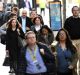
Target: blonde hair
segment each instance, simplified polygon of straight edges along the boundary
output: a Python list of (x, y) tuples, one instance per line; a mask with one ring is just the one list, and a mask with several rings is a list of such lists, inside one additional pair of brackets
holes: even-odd
[(25, 35), (26, 40), (29, 34), (34, 34), (36, 37), (36, 33), (35, 35), (34, 31), (28, 31)]

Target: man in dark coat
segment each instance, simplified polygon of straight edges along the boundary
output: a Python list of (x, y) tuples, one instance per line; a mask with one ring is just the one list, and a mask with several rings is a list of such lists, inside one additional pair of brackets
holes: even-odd
[[(80, 17), (79, 16), (80, 10), (78, 6), (73, 6), (72, 9), (72, 16), (71, 16), (68, 18), (66, 20), (64, 24), (64, 27), (68, 32), (72, 41), (75, 46), (77, 50), (79, 61), (80, 62)], [(79, 62), (79, 66), (78, 69), (80, 69), (80, 64)], [(80, 75), (80, 71), (79, 70), (79, 75)], [(75, 73), (74, 75), (76, 75)], [(77, 70), (76, 71), (77, 73)]]
[(26, 31), (30, 30), (30, 29), (33, 24), (31, 20), (27, 15), (27, 11), (26, 10), (22, 10), (22, 14), (19, 18), (18, 16), (18, 21), (21, 23), (23, 31), (24, 31), (25, 34), (26, 32)]
[(17, 75), (56, 75), (56, 70), (55, 59), (53, 55), (50, 51), (50, 49), (46, 46), (40, 43), (37, 43), (36, 40), (36, 36), (34, 32), (32, 31), (28, 31), (30, 32), (27, 32), (26, 36), (26, 40), (27, 44), (21, 51), (21, 53), (19, 59), (18, 66)]

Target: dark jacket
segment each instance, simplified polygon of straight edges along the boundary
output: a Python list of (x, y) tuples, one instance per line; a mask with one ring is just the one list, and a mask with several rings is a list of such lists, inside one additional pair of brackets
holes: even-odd
[(5, 23), (4, 18), (4, 12), (0, 11), (0, 26), (1, 26)]
[[(31, 27), (33, 24), (30, 18), (28, 17), (26, 17), (26, 27), (32, 28)], [(22, 24), (22, 18), (20, 17), (18, 17), (18, 21)]]
[(80, 18), (75, 18), (72, 16), (68, 18), (67, 18), (65, 22), (64, 27), (68, 32), (72, 40), (80, 39)]
[[(44, 49), (45, 54), (43, 55), (43, 54), (41, 54), (41, 52), (40, 52), (41, 57), (42, 57), (43, 61), (44, 61), (45, 65), (47, 67), (47, 71), (48, 73), (53, 73), (53, 75), (56, 75), (56, 65), (55, 65), (55, 59), (54, 57), (50, 51), (48, 47), (42, 44), (39, 44), (39, 43), (36, 44), (38, 45), (40, 51), (40, 49)], [(19, 64), (18, 64), (18, 73), (20, 73), (21, 75), (24, 75), (24, 73), (26, 73), (27, 62), (25, 57), (25, 54), (26, 54), (26, 48), (27, 46), (24, 47), (21, 52), (21, 56), (20, 56)], [(21, 73), (22, 73), (22, 74)]]
[(34, 24), (32, 27), (31, 25), (31, 31), (34, 31), (36, 35), (37, 35), (39, 31), (36, 31), (35, 26)]
[[(41, 42), (49, 46), (50, 45), (51, 45), (54, 40), (54, 36), (53, 32), (47, 25), (43, 25), (40, 30), (38, 34), (37, 33), (37, 38), (38, 42)], [(46, 29), (48, 32), (46, 36), (46, 38), (44, 33), (43, 35), (43, 29)]]
[[(9, 53), (12, 57), (13, 55), (16, 60), (17, 56), (16, 58), (17, 54), (18, 53), (20, 52), (20, 49), (18, 45), (18, 35), (19, 37), (17, 30), (17, 29), (14, 31), (13, 31), (9, 29), (7, 29), (6, 38), (6, 50), (9, 50)], [(21, 32), (20, 37), (24, 38), (24, 34), (21, 28), (20, 30), (20, 34)]]
[(46, 39), (45, 40), (44, 35), (40, 34), (37, 35), (37, 38), (38, 42), (41, 42), (47, 45), (51, 45), (54, 40), (54, 38), (53, 34), (49, 33), (51, 34), (48, 34)]

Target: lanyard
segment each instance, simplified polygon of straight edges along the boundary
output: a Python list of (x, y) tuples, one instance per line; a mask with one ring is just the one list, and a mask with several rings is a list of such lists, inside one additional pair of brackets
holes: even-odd
[(36, 59), (36, 58), (37, 46), (36, 47), (35, 45), (34, 50), (31, 50), (29, 47), (29, 50), (28, 50), (33, 61), (37, 60)]

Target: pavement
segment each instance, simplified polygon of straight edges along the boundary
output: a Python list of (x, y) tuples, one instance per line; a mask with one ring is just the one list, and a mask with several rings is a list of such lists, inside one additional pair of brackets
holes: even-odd
[(6, 54), (5, 49), (5, 45), (4, 45), (0, 43), (0, 74), (5, 75), (13, 75), (15, 74), (11, 74), (7, 73), (9, 72), (9, 66), (5, 67), (7, 66), (3, 66), (3, 64), (5, 57)]

